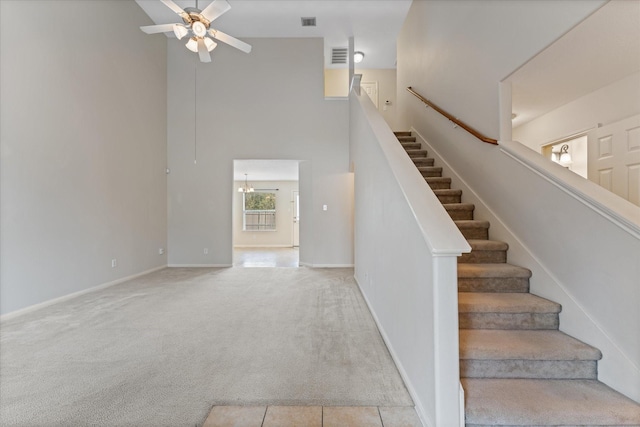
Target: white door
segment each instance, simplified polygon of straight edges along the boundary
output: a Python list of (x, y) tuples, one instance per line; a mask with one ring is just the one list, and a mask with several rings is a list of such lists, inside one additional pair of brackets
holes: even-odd
[(300, 214), (299, 195), (299, 191), (292, 191), (293, 199), (293, 247), (299, 247), (299, 226)]
[(377, 81), (375, 82), (361, 82), (360, 85), (361, 89), (365, 91), (371, 99), (376, 107), (377, 109), (378, 107), (378, 83)]
[(630, 118), (598, 128), (588, 134), (588, 179), (633, 203), (640, 206), (640, 114)]

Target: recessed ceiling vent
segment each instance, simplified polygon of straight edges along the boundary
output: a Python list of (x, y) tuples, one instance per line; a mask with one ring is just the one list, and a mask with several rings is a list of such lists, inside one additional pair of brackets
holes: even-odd
[(332, 64), (346, 64), (348, 63), (347, 58), (348, 60), (348, 48), (332, 48), (331, 63)]
[(301, 22), (303, 27), (315, 27), (316, 25), (316, 17), (301, 17)]

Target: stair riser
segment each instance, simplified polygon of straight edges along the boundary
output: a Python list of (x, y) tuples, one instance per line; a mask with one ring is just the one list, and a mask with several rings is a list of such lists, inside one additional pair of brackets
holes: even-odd
[(447, 211), (450, 216), (453, 220), (472, 220), (473, 218), (473, 210), (453, 210), (447, 209)]
[(397, 137), (404, 136), (411, 136), (411, 131), (394, 131), (394, 135)]
[(489, 237), (488, 229), (484, 228), (459, 228), (463, 236), (467, 239), (476, 239), (487, 240)]
[(560, 361), (550, 360), (460, 360), (460, 376), (468, 378), (510, 378), (533, 379), (597, 379), (597, 366), (596, 361), (590, 360), (564, 360)]
[(404, 149), (407, 150), (418, 150), (422, 148), (420, 143), (416, 142), (402, 142), (401, 144)]
[(409, 156), (411, 159), (422, 158), (426, 158), (427, 156), (427, 151), (421, 150), (417, 151), (407, 152)]
[(458, 263), (506, 263), (507, 257), (506, 251), (497, 250), (495, 251), (490, 251), (472, 250), (472, 252), (461, 255), (458, 259)]
[(510, 277), (506, 278), (458, 278), (458, 288), (459, 292), (496, 292), (519, 293), (525, 293), (529, 292), (529, 280), (526, 278), (515, 278)]
[(461, 196), (459, 195), (455, 196), (447, 195), (437, 195), (438, 198), (441, 203), (461, 203)]
[(416, 142), (416, 137), (410, 136), (397, 136), (397, 138), (401, 143), (412, 142)]
[(559, 325), (559, 318), (557, 313), (459, 313), (459, 329), (499, 329), (522, 330), (557, 330)]
[(413, 158), (412, 160), (416, 167), (430, 167), (434, 165), (434, 158), (422, 157), (420, 158)]
[(442, 175), (442, 169), (440, 168), (433, 168), (435, 169), (424, 170), (420, 170), (420, 174), (421, 173), (423, 177), (441, 177)]
[(450, 189), (451, 183), (449, 183), (451, 182), (430, 180), (426, 178), (425, 179), (427, 182), (431, 189)]

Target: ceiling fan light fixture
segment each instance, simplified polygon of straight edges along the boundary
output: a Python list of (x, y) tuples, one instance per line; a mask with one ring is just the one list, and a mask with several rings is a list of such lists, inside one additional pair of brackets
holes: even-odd
[(195, 53), (198, 53), (198, 45), (197, 40), (195, 37), (191, 37), (187, 42), (185, 45), (189, 50)]
[(205, 37), (204, 40), (205, 45), (209, 53), (210, 52), (217, 47), (217, 43), (215, 42), (211, 39), (207, 37)]
[(361, 63), (364, 58), (364, 53), (360, 51), (356, 51), (354, 54), (354, 59), (353, 57), (354, 63)]
[(198, 37), (203, 37), (206, 35), (207, 31), (207, 27), (203, 23), (199, 21), (195, 21), (192, 25), (192, 30), (194, 34)]
[(188, 29), (183, 25), (179, 24), (175, 24), (173, 28), (174, 33), (178, 40), (182, 39), (185, 35), (189, 34), (188, 33)]

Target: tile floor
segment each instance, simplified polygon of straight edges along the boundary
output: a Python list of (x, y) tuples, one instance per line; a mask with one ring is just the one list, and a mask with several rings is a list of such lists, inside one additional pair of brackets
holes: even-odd
[(202, 427), (421, 427), (422, 425), (413, 407), (356, 407), (318, 406), (214, 406)]
[(233, 253), (233, 267), (299, 267), (299, 250), (297, 247), (287, 248), (257, 248), (235, 247)]

